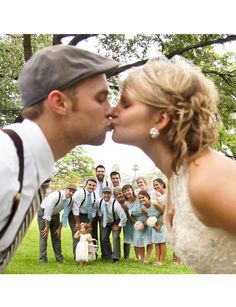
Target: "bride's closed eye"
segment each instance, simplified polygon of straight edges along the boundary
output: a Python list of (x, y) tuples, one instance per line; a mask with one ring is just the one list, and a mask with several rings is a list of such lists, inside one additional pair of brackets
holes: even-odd
[(121, 96), (121, 98), (119, 102), (119, 105), (123, 108), (125, 109), (129, 107), (130, 105), (130, 104), (127, 99), (124, 98), (126, 97)]

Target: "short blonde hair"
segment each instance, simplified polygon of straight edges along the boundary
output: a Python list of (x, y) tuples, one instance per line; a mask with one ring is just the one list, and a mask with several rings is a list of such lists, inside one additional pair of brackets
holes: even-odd
[(206, 148), (212, 145), (216, 140), (218, 135), (217, 116), (217, 108), (218, 94), (213, 82), (207, 78), (196, 68), (186, 63), (184, 64), (173, 63), (169, 61), (152, 61), (140, 67), (133, 69), (121, 85), (121, 91), (131, 99), (136, 100), (155, 108), (166, 112), (170, 117), (170, 121), (166, 128), (160, 131), (160, 136), (173, 155), (172, 169), (176, 172), (184, 161), (191, 161), (201, 152)]
[(139, 180), (142, 180), (147, 186), (148, 184), (146, 178), (142, 176), (140, 176), (136, 178), (136, 182), (137, 184)]
[(122, 192), (123, 194), (122, 189), (122, 188), (118, 186), (116, 187), (114, 187), (113, 192), (113, 194)]

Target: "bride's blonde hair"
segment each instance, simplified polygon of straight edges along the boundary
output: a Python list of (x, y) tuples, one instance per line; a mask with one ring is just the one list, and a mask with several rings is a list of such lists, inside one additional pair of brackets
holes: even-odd
[(127, 77), (121, 84), (121, 91), (127, 95), (130, 99), (137, 100), (143, 103), (156, 108), (156, 109), (165, 111), (170, 117), (170, 121), (166, 128), (160, 131), (160, 136), (165, 144), (173, 154), (174, 158), (172, 164), (172, 168), (176, 173), (184, 161), (191, 161), (202, 151), (213, 144), (216, 140), (218, 135), (217, 122), (218, 121), (217, 110), (218, 93), (213, 82), (207, 78), (195, 67), (186, 62), (176, 63), (169, 61), (159, 61), (155, 60), (132, 70)]

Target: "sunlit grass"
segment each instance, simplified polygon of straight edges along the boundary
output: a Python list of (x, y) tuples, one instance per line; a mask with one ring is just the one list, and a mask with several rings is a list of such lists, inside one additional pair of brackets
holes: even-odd
[(61, 264), (60, 264), (55, 261), (50, 238), (48, 240), (48, 263), (45, 265), (40, 265), (39, 260), (39, 236), (37, 223), (37, 219), (35, 218), (16, 253), (4, 272), (6, 274), (193, 274), (192, 270), (182, 264), (178, 266), (172, 264), (172, 252), (168, 247), (167, 260), (167, 265), (160, 267), (155, 266), (155, 252), (153, 248), (151, 263), (147, 264), (143, 264), (135, 261), (135, 257), (133, 247), (131, 247), (131, 256), (129, 260), (124, 260), (123, 256), (118, 264), (102, 260), (99, 255), (98, 259), (85, 265), (84, 267), (80, 267), (78, 263), (74, 262), (72, 254), (72, 241), (70, 229), (69, 227), (63, 229), (62, 236), (62, 248), (64, 257), (66, 262)]

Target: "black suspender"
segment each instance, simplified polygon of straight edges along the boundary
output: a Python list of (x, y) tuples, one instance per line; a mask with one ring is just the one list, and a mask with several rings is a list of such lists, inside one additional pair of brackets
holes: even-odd
[(69, 206), (70, 205), (72, 201), (72, 197), (71, 196), (70, 201), (68, 205)]
[(114, 198), (112, 205), (113, 221), (114, 220), (115, 221), (116, 220), (115, 217), (114, 205), (116, 200)]
[(101, 206), (103, 199), (104, 198), (102, 198), (99, 203), (99, 210), (101, 210)]
[[(84, 194), (84, 198), (82, 202), (81, 203), (80, 207), (83, 205), (86, 199), (86, 193), (85, 188), (83, 188)], [(93, 205), (94, 205), (96, 200), (96, 196), (94, 191), (93, 194), (94, 198)]]
[(80, 207), (83, 205), (86, 199), (86, 193), (85, 188), (83, 188), (84, 194), (84, 198), (82, 202), (81, 203)]
[(13, 202), (12, 211), (7, 223), (0, 232), (0, 240), (9, 226), (14, 216), (19, 205), (21, 194), (23, 184), (24, 168), (24, 155), (23, 144), (21, 139), (18, 134), (14, 131), (9, 129), (2, 129), (2, 131), (8, 135), (12, 140), (13, 141), (16, 148), (19, 161), (19, 173), (18, 178), (20, 185), (18, 192), (14, 198)]
[[(61, 191), (59, 190), (58, 189), (59, 197), (55, 205), (54, 204), (54, 208), (57, 206), (60, 200), (61, 196)], [(72, 197), (71, 196), (70, 201), (68, 204), (68, 208), (69, 206), (70, 205), (72, 201)]]
[(59, 197), (55, 205), (54, 204), (54, 208), (57, 206), (60, 200), (61, 196), (61, 191), (59, 190), (58, 189)]

